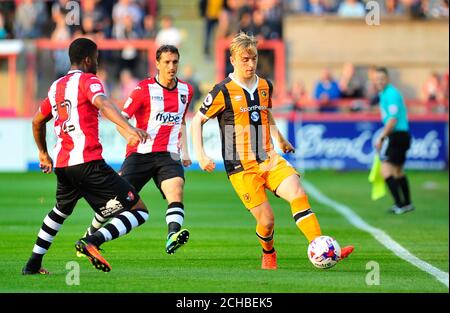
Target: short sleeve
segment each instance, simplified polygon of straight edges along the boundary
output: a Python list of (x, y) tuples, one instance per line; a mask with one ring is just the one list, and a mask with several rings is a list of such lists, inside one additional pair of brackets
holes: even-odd
[(400, 107), (402, 104), (402, 100), (400, 95), (396, 93), (392, 93), (388, 99), (387, 102), (387, 108), (386, 113), (387, 119), (398, 118), (399, 113), (400, 111)]
[(133, 117), (135, 113), (139, 108), (142, 103), (142, 87), (139, 85), (134, 88), (134, 89), (131, 93), (126, 101), (122, 110), (122, 115), (123, 115), (128, 118), (132, 118)]
[(39, 107), (39, 111), (40, 111), (42, 115), (47, 116), (49, 116), (52, 112), (52, 107), (48, 97), (46, 97), (41, 103)]
[(222, 91), (221, 91), (220, 87), (216, 85), (211, 92), (207, 95), (200, 108), (199, 111), (202, 115), (209, 119), (211, 118), (215, 118), (217, 115), (225, 110), (225, 99)]
[(105, 95), (104, 86), (98, 77), (94, 75), (90, 75), (86, 77), (85, 76), (82, 88), (83, 91), (84, 89), (85, 95), (89, 100), (92, 103), (94, 103), (95, 98), (100, 95), (106, 96)]

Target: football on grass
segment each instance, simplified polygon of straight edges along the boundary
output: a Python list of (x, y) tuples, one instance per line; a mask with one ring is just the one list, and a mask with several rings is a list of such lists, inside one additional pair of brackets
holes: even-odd
[(340, 247), (338, 243), (334, 238), (327, 236), (320, 236), (311, 241), (308, 247), (308, 257), (311, 262), (315, 267), (323, 269), (327, 269), (333, 267), (339, 260), (341, 256), (341, 251)]

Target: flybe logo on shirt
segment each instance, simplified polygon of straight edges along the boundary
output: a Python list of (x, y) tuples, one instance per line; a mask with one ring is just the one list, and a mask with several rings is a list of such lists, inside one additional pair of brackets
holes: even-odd
[(164, 123), (162, 124), (176, 125), (180, 124), (181, 120), (181, 118), (178, 114), (166, 113), (158, 113), (155, 118), (157, 122), (158, 121)]

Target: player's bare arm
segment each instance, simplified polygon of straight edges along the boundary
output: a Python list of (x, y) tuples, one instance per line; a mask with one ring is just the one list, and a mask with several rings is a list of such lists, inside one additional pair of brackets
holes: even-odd
[(203, 145), (202, 130), (203, 125), (208, 119), (204, 117), (201, 113), (197, 113), (194, 117), (192, 121), (192, 132), (194, 148), (201, 169), (205, 171), (212, 172), (215, 168), (215, 163), (208, 157), (204, 151)]
[(187, 135), (186, 122), (184, 116), (183, 118), (181, 128), (181, 160), (184, 167), (189, 167), (192, 163), (191, 159), (190, 158), (187, 140)]
[(104, 96), (101, 95), (96, 97), (93, 104), (99, 109), (104, 116), (121, 128), (122, 128), (126, 135), (122, 134), (126, 138), (129, 143), (136, 143), (139, 141), (143, 143), (148, 139), (148, 133), (143, 130), (134, 127), (122, 116), (117, 107), (113, 104)]
[(39, 153), (39, 165), (43, 173), (47, 173), (48, 174), (52, 173), (53, 167), (53, 159), (49, 156), (47, 148), (46, 139), (46, 123), (52, 119), (52, 115), (45, 116), (38, 110), (32, 121), (32, 127), (34, 139), (36, 143)]
[(270, 131), (275, 140), (278, 142), (279, 147), (284, 153), (288, 153), (295, 152), (295, 149), (290, 142), (286, 140), (279, 130), (273, 117), (272, 113), (270, 109), (268, 109), (268, 115), (270, 127)]
[(397, 122), (397, 119), (393, 118), (389, 120), (383, 129), (382, 133), (380, 135), (377, 139), (375, 144), (375, 148), (379, 151), (381, 150), (382, 144), (384, 140), (394, 129)]

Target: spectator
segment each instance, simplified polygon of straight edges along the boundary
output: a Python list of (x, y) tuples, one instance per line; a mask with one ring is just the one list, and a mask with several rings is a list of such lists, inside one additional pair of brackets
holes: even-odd
[(449, 71), (447, 70), (442, 77), (441, 82), (442, 97), (444, 102), (447, 106), (448, 108), (449, 94)]
[(282, 16), (283, 14), (281, 5), (280, 0), (261, 0), (257, 2), (259, 8), (264, 14), (264, 18), (265, 22), (269, 25), (270, 29), (269, 39), (280, 39), (282, 36)]
[(194, 69), (192, 65), (188, 64), (183, 68), (183, 73), (182, 80), (189, 84), (193, 87), (193, 97), (190, 104), (188, 108), (188, 111), (193, 112), (197, 109), (196, 106), (197, 101), (202, 98), (201, 97), (201, 92), (200, 90), (198, 81), (194, 74)]
[(307, 12), (308, 0), (284, 0), (283, 3), (285, 5), (283, 5), (285, 12), (289, 12), (298, 14), (299, 13)]
[(118, 106), (121, 110), (122, 109), (125, 101), (135, 88), (138, 85), (139, 81), (134, 77), (133, 76), (132, 72), (128, 69), (123, 69), (120, 73), (120, 81), (118, 97)]
[(436, 0), (438, 1), (434, 1), (430, 4), (429, 11), (429, 15), (434, 18), (448, 18), (449, 16), (449, 1), (447, 0)]
[(238, 33), (239, 29), (239, 15), (240, 9), (244, 6), (244, 2), (241, 0), (227, 0), (225, 8), (221, 13), (219, 17), (218, 27), (216, 35), (216, 38), (221, 39), (232, 38)]
[(252, 10), (250, 7), (244, 6), (239, 11), (239, 30), (245, 33), (252, 33), (253, 29), (252, 14)]
[(181, 34), (179, 30), (175, 27), (173, 25), (173, 19), (171, 16), (167, 15), (161, 18), (161, 28), (157, 35), (155, 40), (156, 42), (157, 48), (163, 45), (172, 45), (178, 48), (180, 46), (181, 42)]
[(367, 79), (364, 90), (364, 96), (369, 102), (371, 109), (376, 109), (379, 103), (379, 94), (376, 85), (376, 76), (377, 70), (376, 72), (377, 67), (375, 66), (370, 66), (368, 70), (367, 77)]
[(133, 0), (120, 0), (114, 5), (112, 14), (113, 22), (112, 37), (117, 39), (122, 38), (126, 28), (128, 27), (129, 32), (129, 21), (131, 17), (132, 29), (140, 33), (142, 33), (143, 12), (140, 7), (135, 4)]
[(208, 56), (210, 55), (211, 36), (213, 31), (217, 26), (219, 19), (221, 13), (224, 5), (224, 0), (200, 0), (200, 14), (204, 19), (205, 23), (204, 52), (205, 55)]
[(340, 17), (349, 18), (361, 18), (365, 16), (365, 8), (363, 4), (357, 0), (346, 0), (340, 4), (338, 10), (338, 14)]
[(92, 33), (103, 33), (107, 35), (110, 33), (109, 29), (111, 25), (111, 21), (107, 14), (105, 10), (102, 6), (98, 5), (98, 0), (81, 0), (82, 18), (83, 20), (87, 19), (89, 22), (87, 23), (92, 23)]
[(319, 110), (322, 112), (333, 112), (337, 111), (337, 107), (335, 105), (334, 101), (340, 99), (341, 97), (339, 86), (336, 80), (333, 78), (329, 69), (324, 69), (321, 78), (317, 83), (315, 87), (314, 98), (318, 103), (320, 108)]
[(287, 101), (290, 105), (291, 109), (295, 111), (306, 111), (310, 109), (314, 109), (316, 108), (311, 108), (310, 103), (311, 105), (311, 100), (308, 95), (303, 81), (299, 80), (300, 81), (295, 81), (292, 85), (290, 90), (288, 92), (287, 97)]
[(0, 39), (6, 39), (8, 36), (8, 32), (6, 31), (4, 19), (3, 14), (0, 10)]
[(23, 0), (18, 6), (16, 10), (15, 19), (15, 36), (18, 38), (30, 39), (37, 38), (41, 37), (42, 33), (42, 27), (46, 20), (46, 13), (44, 3), (40, 1), (27, 0)]
[(258, 9), (253, 11), (251, 33), (259, 40), (269, 39), (271, 30), (269, 24), (265, 23), (264, 14), (261, 10)]
[[(67, 41), (71, 39), (70, 30), (65, 20), (65, 15), (59, 11), (55, 11), (53, 15), (54, 22), (57, 24), (54, 30), (51, 35), (51, 39), (55, 42), (62, 41)], [(67, 48), (62, 50), (54, 50), (53, 52), (55, 77), (56, 79), (65, 75), (66, 75), (69, 70), (71, 65)]]
[(439, 74), (432, 72), (425, 82), (422, 87), (422, 99), (427, 102), (434, 102), (442, 98), (442, 93), (440, 79)]
[(339, 87), (342, 97), (347, 98), (358, 98), (362, 97), (362, 83), (359, 79), (355, 74), (355, 69), (353, 63), (346, 63), (343, 67), (341, 78), (339, 83)]
[(306, 9), (308, 13), (315, 16), (319, 16), (323, 15), (326, 11), (326, 9), (321, 0), (309, 0), (308, 2), (307, 9)]
[(144, 32), (143, 37), (145, 38), (154, 40), (156, 38), (158, 31), (158, 30), (155, 17), (152, 15), (146, 15), (144, 19)]
[[(115, 38), (119, 40), (128, 40), (137, 39), (141, 38), (140, 28), (136, 28), (131, 15), (127, 15), (122, 18), (122, 27), (116, 29)], [(136, 68), (138, 57), (138, 50), (131, 44), (123, 48), (120, 52), (120, 60), (118, 72), (119, 77), (123, 69), (129, 69), (133, 74)]]

